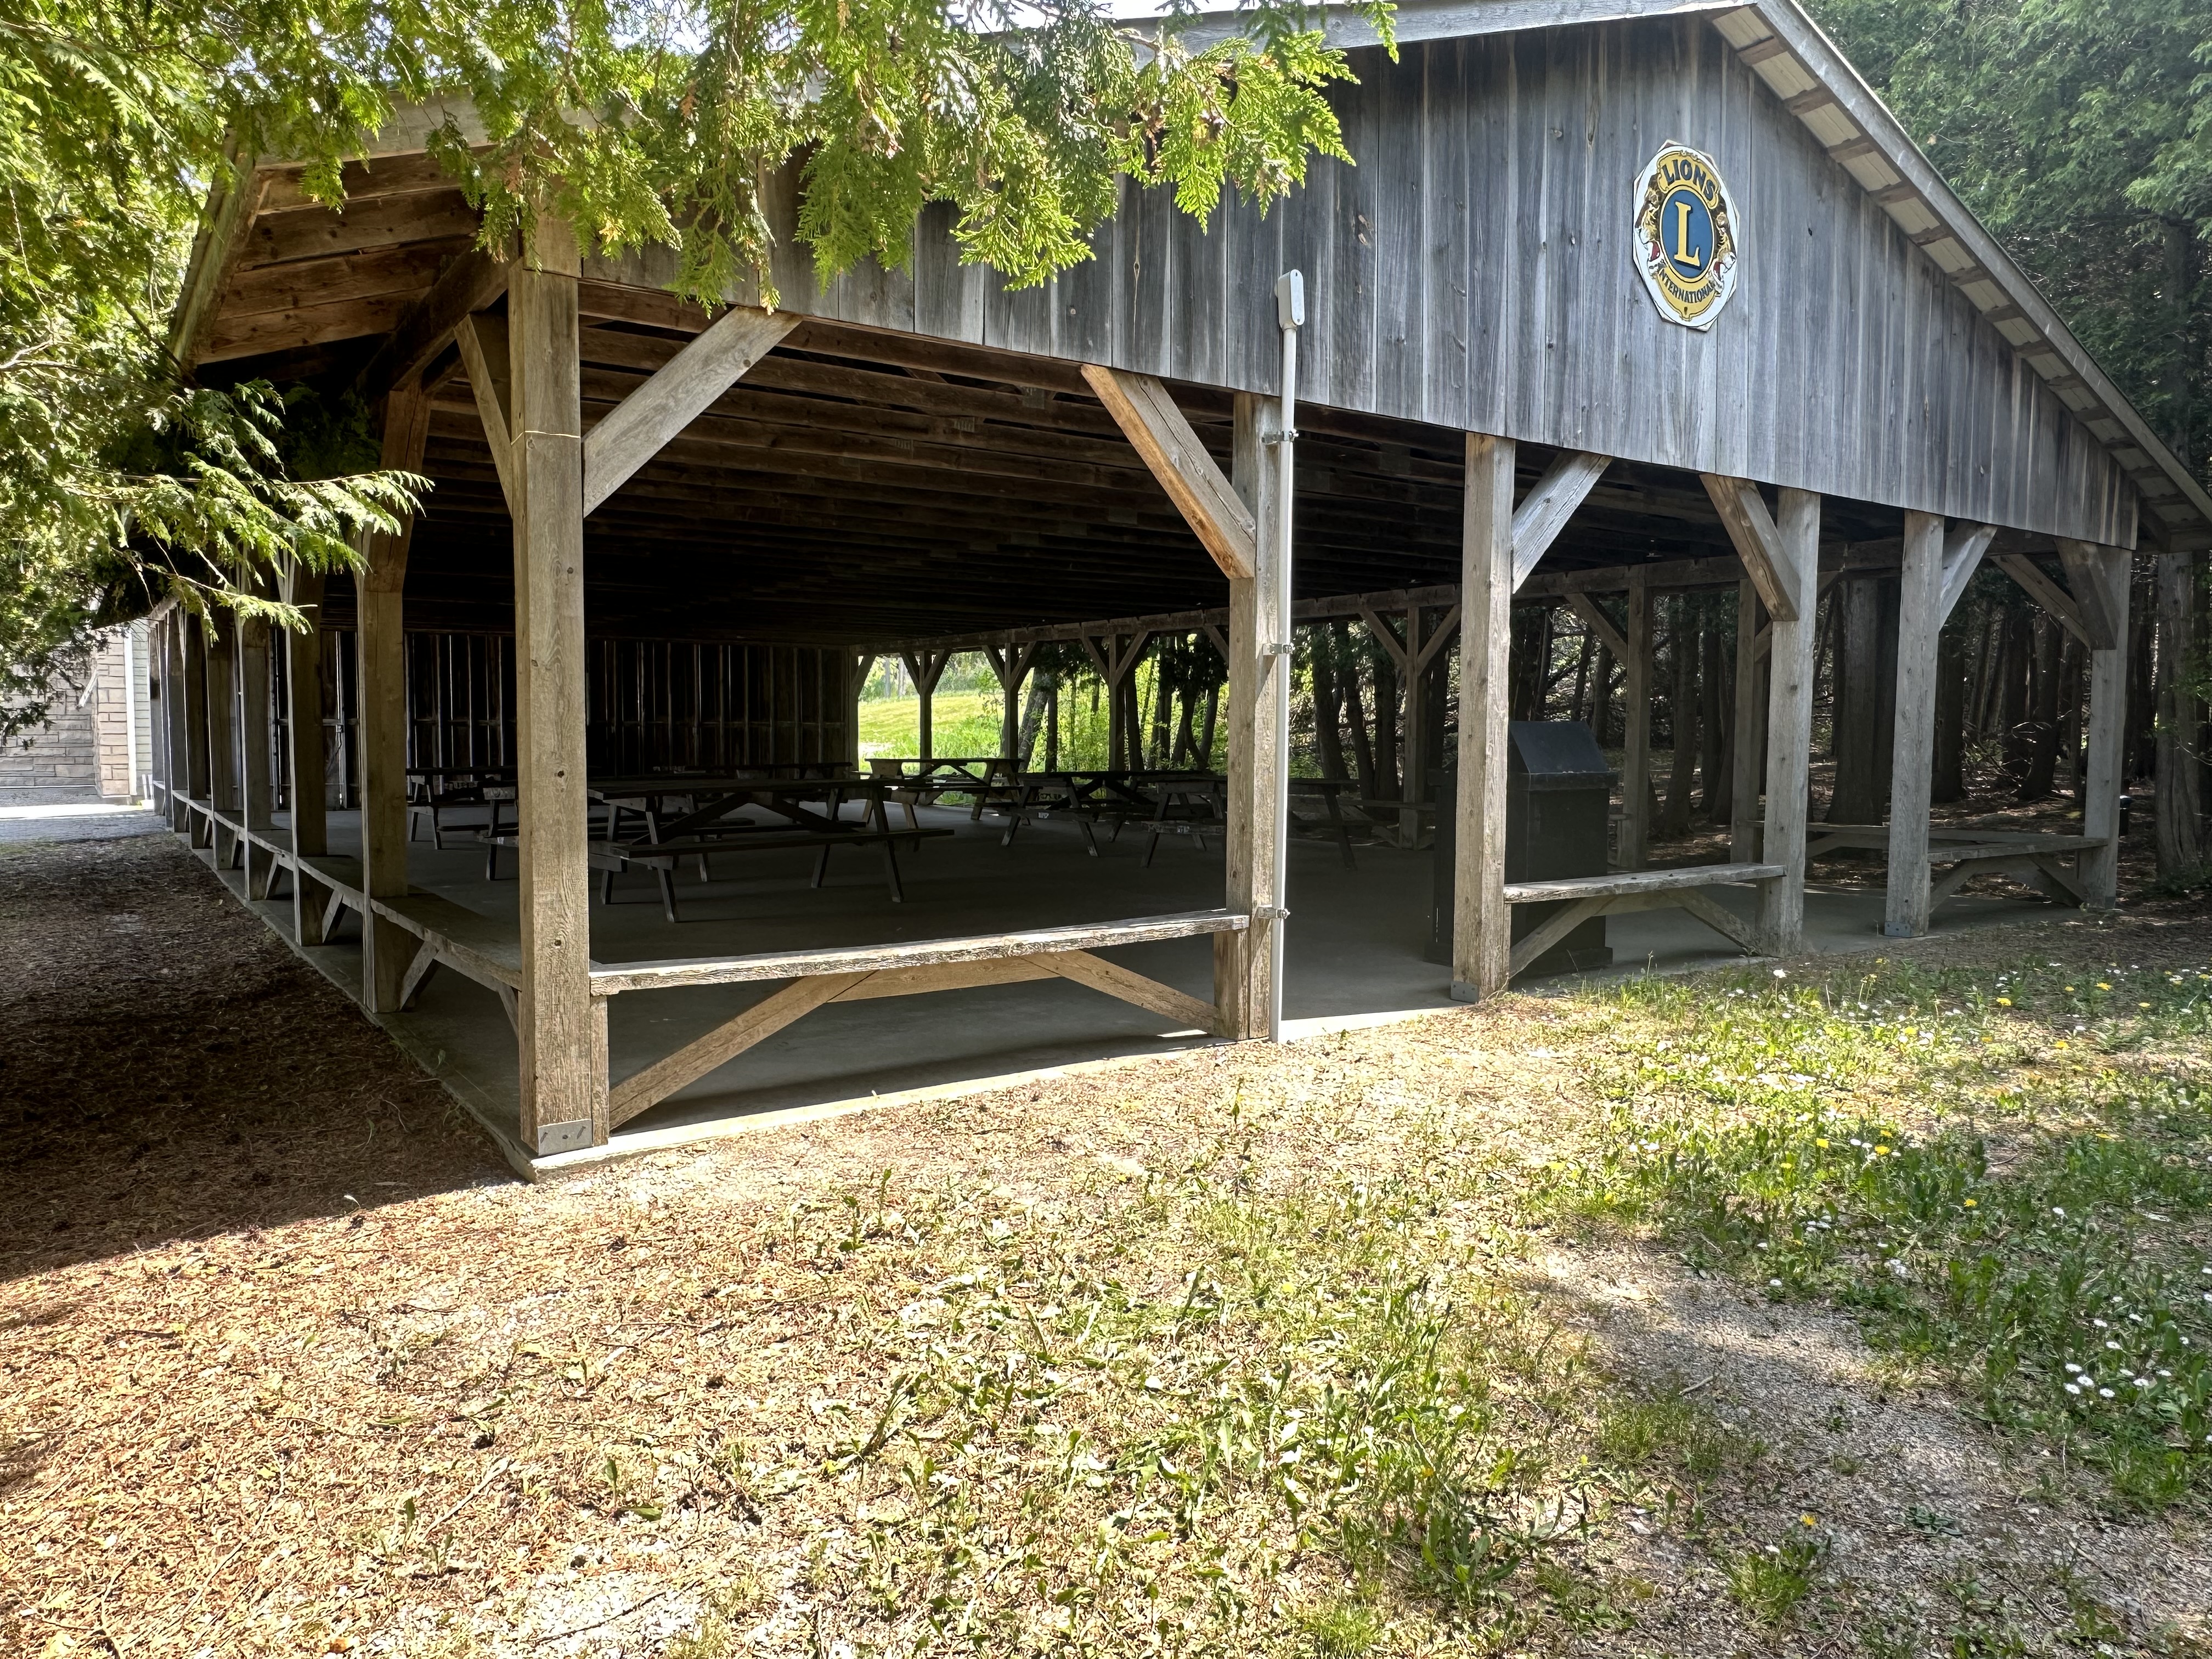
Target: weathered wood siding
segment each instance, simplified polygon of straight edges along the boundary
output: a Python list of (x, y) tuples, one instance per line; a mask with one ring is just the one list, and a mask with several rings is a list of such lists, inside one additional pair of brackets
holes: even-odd
[[(818, 293), (803, 250), (790, 244), (777, 277), (784, 305), (812, 314), (1243, 390), (1273, 391), (1279, 353), (1271, 284), (1291, 265), (1307, 273), (1310, 324), (1302, 354), (1302, 397), (1324, 404), (2114, 544), (2135, 542), (2135, 491), (2108, 453), (1698, 16), (1420, 42), (1393, 66), (1378, 51), (1353, 54), (1362, 81), (1337, 98), (1355, 167), (1328, 163), (1269, 217), (1231, 205), (1204, 235), (1160, 192), (1126, 191), (1124, 210), (1097, 236), (1099, 258), (1040, 289), (1016, 293), (957, 259), (941, 213), (925, 222), (910, 272), (859, 270)], [(1735, 298), (1710, 334), (1663, 322), (1644, 292), (1632, 258), (1633, 184), (1652, 152), (1674, 139), (1715, 155), (1739, 205), (1743, 264)]]

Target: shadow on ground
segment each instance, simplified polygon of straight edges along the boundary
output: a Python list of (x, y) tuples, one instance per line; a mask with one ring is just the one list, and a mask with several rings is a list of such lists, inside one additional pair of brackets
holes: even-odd
[(335, 989), (231, 898), (211, 873), (168, 836), (0, 845), (0, 1132), (10, 1151), (0, 1170), (0, 1275), (9, 1279), (170, 1241), (331, 1215), (507, 1176), (503, 1164), (451, 1101)]

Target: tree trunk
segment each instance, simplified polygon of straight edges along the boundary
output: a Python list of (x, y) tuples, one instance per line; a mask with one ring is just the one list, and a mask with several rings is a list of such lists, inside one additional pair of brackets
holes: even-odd
[(1317, 754), (1324, 776), (1339, 780), (1346, 776), (1341, 726), (1341, 704), (1335, 664), (1333, 659), (1334, 630), (1325, 626), (1316, 633), (1311, 663)]
[(1042, 725), (1056, 699), (1060, 676), (1055, 669), (1036, 668), (1030, 678), (1018, 733), (1018, 763), (1024, 770), (1028, 769)]
[(2026, 763), (2017, 799), (2024, 803), (2045, 799), (2053, 793), (2059, 740), (2058, 713), (2063, 655), (2058, 636), (2062, 630), (2046, 620), (2038, 631), (2034, 660), (2034, 680), (2029, 720)]
[(1595, 636), (1585, 629), (1582, 636), (1577, 658), (1569, 719), (1575, 721), (1585, 721), (1584, 702), (1589, 686), (1594, 653)]
[(1945, 627), (1938, 635), (1930, 801), (1938, 804), (1955, 803), (1965, 796), (1964, 763), (1968, 684), (1963, 640), (1959, 628)]
[(1834, 779), (1826, 817), (1832, 823), (1863, 824), (1879, 822), (1881, 815), (1878, 777), (1881, 745), (1877, 734), (1881, 709), (1879, 634), (1882, 608), (1878, 582), (1871, 578), (1841, 584), (1834, 685), (1832, 749), (1834, 756)]
[(1699, 707), (1698, 677), (1699, 647), (1698, 633), (1691, 618), (1692, 602), (1687, 595), (1676, 598), (1670, 652), (1674, 672), (1668, 713), (1672, 745), (1668, 780), (1662, 822), (1663, 832), (1669, 836), (1686, 836), (1690, 827), (1693, 799), (1692, 786), (1698, 746)]
[(1721, 628), (1709, 627), (1703, 629), (1699, 756), (1702, 780), (1701, 806), (1707, 822), (1728, 823), (1732, 813), (1732, 734), (1734, 704), (1730, 655)]
[(2031, 745), (2028, 722), (2033, 618), (2023, 606), (2008, 605), (2005, 611), (1997, 669), (1996, 728), (2000, 738), (2003, 775), (2007, 782), (2017, 791), (2026, 775)]
[(1373, 685), (1375, 765), (1377, 781), (1385, 793), (1382, 798), (1403, 799), (1399, 763), (1399, 719), (1398, 677), (1394, 667), (1377, 653), (1370, 658)]
[(1344, 702), (1348, 716), (1361, 798), (1370, 799), (1377, 798), (1377, 773), (1358, 655), (1352, 656), (1343, 682)]
[(2193, 690), (2197, 664), (2197, 577), (2189, 555), (2166, 552), (2156, 560), (2157, 603), (2158, 714), (2154, 805), (2157, 866), (2160, 878), (2192, 878), (2209, 862), (2203, 816), (2202, 766), (2197, 738), (2205, 718), (2204, 706)]

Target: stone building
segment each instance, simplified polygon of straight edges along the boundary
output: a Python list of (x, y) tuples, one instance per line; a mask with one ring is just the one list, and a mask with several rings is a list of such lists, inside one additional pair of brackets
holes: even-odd
[(46, 726), (0, 748), (0, 805), (65, 804), (100, 800), (125, 801), (143, 798), (150, 750), (150, 718), (144, 623), (105, 630), (80, 677), (64, 681), (58, 690)]

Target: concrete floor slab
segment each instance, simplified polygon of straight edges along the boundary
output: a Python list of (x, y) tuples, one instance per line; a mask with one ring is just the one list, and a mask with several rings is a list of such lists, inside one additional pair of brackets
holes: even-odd
[[(924, 809), (924, 823), (956, 831), (901, 858), (907, 901), (891, 903), (873, 853), (841, 854), (819, 890), (809, 886), (813, 855), (805, 851), (745, 853), (720, 860), (709, 883), (688, 870), (679, 877), (681, 922), (666, 922), (649, 872), (618, 878), (614, 903), (592, 906), (592, 954), (602, 963), (927, 939), (1208, 908), (1222, 902), (1222, 856), (1218, 839), (1164, 838), (1148, 868), (1140, 833), (1101, 841), (1094, 859), (1073, 823), (1043, 821), (1002, 847), (999, 825), (955, 809)], [(669, 1145), (738, 1127), (978, 1086), (979, 1082), (1170, 1052), (1212, 1039), (1070, 981), (1054, 980), (830, 1006), (813, 1012), (625, 1125), (614, 1138), (617, 1151)], [(1293, 1034), (1450, 1006), (1443, 969), (1424, 959), (1432, 869), (1429, 854), (1364, 847), (1346, 870), (1333, 844), (1293, 844), (1285, 1013)], [(512, 1147), (516, 1132), (516, 1054), (511, 1027), (491, 991), (441, 970), (408, 1012), (380, 1021)], [(617, 1081), (717, 1026), (775, 988), (749, 984), (622, 994), (610, 1009), (611, 1075)], [(1529, 991), (1741, 961), (1727, 941), (1678, 910), (1611, 918), (1613, 968), (1572, 980), (1524, 982)], [(445, 850), (414, 842), (409, 860), (413, 883), (482, 915), (514, 921), (519, 896), (512, 851), (501, 851), (499, 876), (488, 879), (483, 848), (451, 836)], [(1819, 952), (1875, 948), (1884, 908), (1880, 892), (1815, 888), (1807, 895), (1808, 947)], [(1196, 937), (1108, 951), (1122, 964), (1200, 997), (1211, 996), (1212, 942)], [(1956, 899), (1939, 911), (1936, 931), (1948, 933), (2039, 917), (2052, 908), (2039, 900)], [(338, 943), (301, 953), (356, 994), (360, 959), (351, 921)], [(358, 854), (357, 816), (331, 814), (331, 852)], [(270, 925), (289, 934), (289, 906), (255, 904)], [(1747, 888), (1718, 895), (1747, 915), (1756, 898)]]

